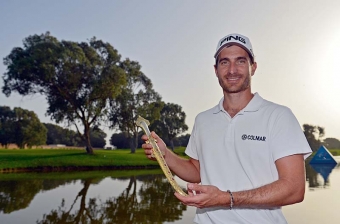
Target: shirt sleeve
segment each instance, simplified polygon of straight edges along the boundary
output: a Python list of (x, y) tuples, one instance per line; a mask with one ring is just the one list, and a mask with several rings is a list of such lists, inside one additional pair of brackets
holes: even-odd
[(281, 158), (291, 155), (298, 154), (303, 154), (305, 159), (311, 155), (312, 151), (308, 143), (300, 125), (296, 118), (290, 109), (284, 106), (283, 109), (279, 111), (273, 123), (272, 128), (270, 135), (271, 135), (270, 146), (271, 151), (272, 149), (272, 154), (274, 161)]
[(188, 144), (186, 148), (185, 153), (190, 157), (197, 160), (199, 159), (198, 156), (197, 146), (196, 143), (197, 142), (196, 135), (197, 137), (196, 128), (196, 122), (195, 122), (192, 133), (191, 133)]

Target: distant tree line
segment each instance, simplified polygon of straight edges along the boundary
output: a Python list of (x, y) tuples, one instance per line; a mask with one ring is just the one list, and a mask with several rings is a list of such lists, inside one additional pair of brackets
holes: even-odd
[[(16, 107), (12, 110), (7, 106), (0, 106), (0, 144), (6, 147), (10, 143), (17, 144), (20, 148), (44, 145), (49, 145), (62, 144), (68, 146), (84, 147), (86, 144), (79, 134), (79, 133), (70, 129), (61, 127), (55, 124), (47, 123), (41, 123), (35, 112)], [(150, 130), (156, 131), (162, 138), (165, 142), (172, 150), (176, 147), (181, 146), (186, 147), (190, 138), (190, 134), (179, 135), (171, 133), (175, 130), (182, 128), (184, 129), (177, 132), (181, 133), (188, 128), (186, 125), (180, 125), (176, 127), (177, 122), (182, 123), (181, 119), (171, 120), (174, 117), (182, 117), (183, 121), (184, 114), (178, 105), (169, 104), (165, 104), (161, 111), (161, 119), (150, 125)], [(303, 124), (303, 130), (309, 144), (314, 152), (322, 145), (329, 149), (340, 149), (340, 141), (335, 138), (331, 138), (321, 139), (325, 136), (325, 131), (323, 127), (307, 124)], [(113, 133), (109, 140), (110, 144), (120, 149), (129, 149), (131, 145), (131, 136), (125, 132)], [(90, 130), (90, 140), (94, 148), (103, 148), (106, 144), (105, 138), (108, 135), (96, 125)], [(139, 147), (143, 144), (141, 137), (144, 133), (140, 131), (137, 134), (137, 146)], [(183, 115), (175, 115), (176, 111)], [(166, 116), (172, 112), (173, 116)], [(170, 121), (161, 121), (166, 118)]]
[[(49, 145), (62, 144), (68, 146), (73, 146), (84, 147), (86, 144), (76, 131), (75, 133), (75, 131), (65, 128), (63, 128), (57, 125), (49, 123), (43, 123), (47, 129), (47, 135), (46, 144)], [(96, 148), (104, 148), (106, 144), (106, 140), (105, 139), (107, 135), (104, 131), (95, 126), (95, 127), (91, 129), (90, 135), (90, 139), (93, 147)]]
[[(47, 123), (41, 123), (35, 112), (16, 107), (12, 110), (7, 106), (0, 106), (0, 144), (6, 147), (8, 144), (12, 143), (17, 144), (20, 148), (44, 145), (53, 145), (60, 144), (70, 146), (84, 147), (86, 144), (76, 131), (66, 128), (61, 127), (55, 124)], [(104, 148), (106, 144), (105, 137), (106, 139), (107, 134), (97, 126), (91, 127), (90, 138), (93, 148)], [(129, 149), (130, 145), (129, 134), (115, 133), (110, 137), (110, 144), (122, 149)], [(188, 142), (190, 135), (188, 134), (171, 139), (175, 146), (186, 146)], [(143, 133), (139, 131), (138, 138), (138, 146), (141, 146), (142, 142), (141, 137)], [(165, 137), (164, 140), (167, 145), (171, 145), (170, 141), (171, 140)]]
[[(0, 106), (0, 144), (6, 147), (11, 143), (17, 144), (21, 148), (44, 145), (49, 145), (62, 144), (68, 146), (75, 146), (82, 147), (86, 145), (86, 144), (76, 131), (65, 128), (63, 128), (57, 125), (48, 123), (41, 123), (35, 112), (16, 107), (12, 110), (6, 106)], [(94, 148), (103, 148), (106, 143), (105, 138), (108, 135), (96, 126), (90, 131), (90, 138)]]
[[(128, 149), (129, 147), (129, 142), (128, 135), (124, 133), (120, 132), (120, 133), (113, 133), (110, 139), (110, 144), (117, 147), (119, 149)], [(175, 147), (181, 147), (179, 146), (185, 147), (187, 146), (190, 136), (190, 134), (186, 134), (173, 138), (172, 140), (174, 148)], [(139, 137), (138, 144), (140, 146), (144, 143), (141, 139), (141, 137), (143, 134), (141, 131), (138, 136)], [(170, 146), (171, 144), (169, 139), (165, 138), (163, 138), (163, 142), (164, 141), (166, 145)], [(172, 150), (174, 149), (170, 147)]]

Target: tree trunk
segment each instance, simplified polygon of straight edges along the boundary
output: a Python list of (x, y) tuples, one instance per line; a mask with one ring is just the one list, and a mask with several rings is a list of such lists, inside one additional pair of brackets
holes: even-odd
[(86, 148), (86, 152), (89, 154), (93, 154), (93, 148), (90, 141), (90, 129), (88, 125), (83, 125), (85, 126), (84, 131), (85, 140)]
[(131, 153), (135, 153), (136, 149), (134, 141), (134, 138), (131, 138), (130, 141), (130, 145)]
[[(74, 219), (75, 223), (80, 223), (81, 218), (87, 214), (85, 211), (86, 211), (86, 197), (87, 193), (92, 181), (90, 180), (85, 180), (83, 189), (79, 192), (77, 197), (81, 195), (80, 206), (77, 216)], [(90, 217), (89, 217), (90, 219), (92, 218)]]
[(170, 139), (170, 142), (171, 150), (174, 151), (174, 146), (173, 139)]

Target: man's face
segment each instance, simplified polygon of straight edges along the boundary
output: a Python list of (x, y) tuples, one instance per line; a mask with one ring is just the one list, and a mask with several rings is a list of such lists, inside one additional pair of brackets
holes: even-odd
[(251, 66), (250, 59), (248, 53), (242, 48), (233, 44), (232, 46), (226, 47), (221, 51), (218, 57), (218, 61), (215, 67), (215, 71), (217, 78), (218, 76), (219, 83), (225, 93), (237, 93), (242, 92), (246, 90), (250, 90), (251, 76), (254, 75), (257, 66), (255, 61)]

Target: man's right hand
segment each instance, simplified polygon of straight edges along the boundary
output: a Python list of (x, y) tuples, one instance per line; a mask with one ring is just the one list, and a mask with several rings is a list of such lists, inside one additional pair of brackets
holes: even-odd
[[(146, 155), (150, 160), (156, 160), (156, 159), (153, 154), (152, 147), (153, 149), (152, 145), (147, 141), (149, 140), (147, 135), (143, 135), (141, 139), (146, 142), (143, 145), (142, 143), (142, 148), (143, 148)], [(155, 139), (156, 143), (161, 151), (163, 156), (165, 157), (166, 156), (167, 148), (164, 142), (156, 133), (152, 131), (151, 134), (154, 139)]]

